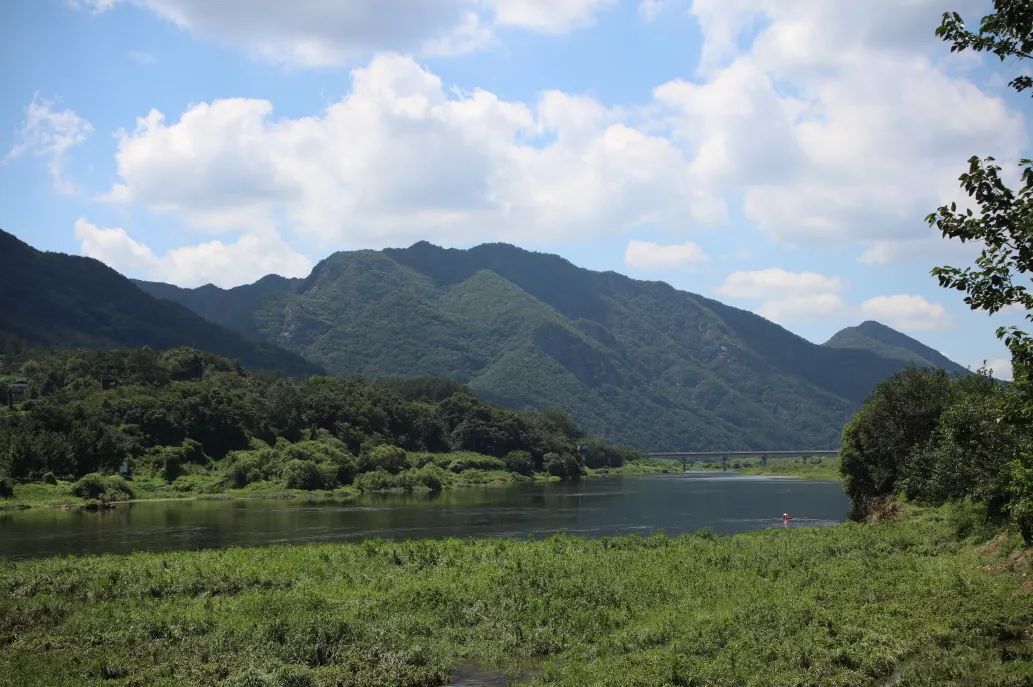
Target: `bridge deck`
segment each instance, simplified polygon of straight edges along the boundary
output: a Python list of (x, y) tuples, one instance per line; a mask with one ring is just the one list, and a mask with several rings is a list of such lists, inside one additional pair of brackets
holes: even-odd
[(839, 455), (839, 450), (778, 450), (774, 451), (720, 451), (698, 452), (691, 451), (677, 452), (661, 452), (647, 453), (648, 457), (659, 458), (709, 458), (760, 457), (764, 456), (773, 457), (793, 457), (806, 456), (835, 457)]

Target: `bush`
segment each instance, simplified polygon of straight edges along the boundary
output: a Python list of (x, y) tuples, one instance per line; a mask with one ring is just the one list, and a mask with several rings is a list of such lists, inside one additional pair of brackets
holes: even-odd
[(14, 494), (13, 485), (9, 479), (5, 478), (0, 478), (0, 498), (12, 498)]
[(291, 460), (284, 469), (283, 475), (287, 487), (293, 489), (310, 490), (331, 489), (336, 486), (336, 479), (332, 467), (318, 464), (310, 460)]
[(406, 452), (400, 447), (382, 444), (368, 450), (360, 466), (363, 472), (381, 469), (393, 474), (397, 474), (405, 468), (406, 460)]
[(99, 473), (92, 473), (85, 476), (75, 483), (72, 488), (73, 495), (86, 499), (102, 499), (106, 501), (123, 501), (135, 498), (135, 493), (124, 479), (119, 475), (104, 476)]
[(100, 473), (92, 473), (83, 477), (73, 485), (72, 490), (73, 495), (85, 499), (97, 499), (105, 493), (106, 489), (104, 478)]
[(43, 482), (50, 485), (55, 486), (59, 483), (57, 479), (53, 472), (47, 472), (43, 477)]
[(513, 473), (529, 476), (533, 473), (534, 464), (530, 453), (526, 451), (513, 451), (508, 454), (504, 460), (506, 470)]
[(362, 473), (357, 476), (354, 483), (355, 486), (364, 492), (385, 491), (398, 488), (399, 484), (394, 475), (388, 473), (384, 468)]

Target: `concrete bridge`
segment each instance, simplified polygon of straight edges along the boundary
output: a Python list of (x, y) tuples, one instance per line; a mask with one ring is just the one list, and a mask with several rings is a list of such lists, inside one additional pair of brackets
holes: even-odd
[(778, 450), (762, 451), (717, 451), (701, 452), (695, 451), (646, 453), (649, 457), (653, 458), (677, 460), (681, 463), (684, 471), (686, 466), (702, 460), (713, 459), (722, 459), (722, 469), (727, 469), (728, 458), (760, 458), (762, 465), (766, 465), (768, 457), (791, 457), (835, 457), (839, 456), (839, 450)]

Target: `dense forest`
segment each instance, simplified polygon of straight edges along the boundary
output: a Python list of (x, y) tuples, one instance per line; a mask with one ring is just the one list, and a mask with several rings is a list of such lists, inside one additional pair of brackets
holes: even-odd
[(486, 244), (466, 250), (444, 249), (422, 241), (408, 248), (335, 253), (319, 263), (306, 279), (286, 279), (271, 275), (250, 285), (224, 290), (211, 285), (189, 290), (158, 283), (136, 282), (155, 297), (172, 300), (227, 328), (301, 354), (335, 374), (361, 373), (373, 377), (442, 377), (461, 382), (487, 399), (514, 410), (561, 406), (582, 426), (600, 436), (645, 450), (831, 449), (838, 441), (842, 427), (876, 383), (915, 360), (928, 348), (896, 331), (895, 347), (872, 348), (868, 339), (837, 340), (844, 345), (818, 346), (755, 314), (655, 282), (636, 281), (620, 274), (582, 269), (557, 256), (527, 251), (507, 244)]
[(131, 484), (117, 476), (121, 472), (160, 477), (186, 491), (244, 488), (256, 482), (272, 482), (288, 489), (327, 490), (350, 484), (363, 490), (441, 488), (468, 472), (494, 471), (528, 477), (538, 473), (576, 480), (586, 468), (612, 468), (642, 457), (638, 452), (592, 439), (562, 411), (512, 412), (482, 401), (466, 388), (446, 380), (420, 379), (380, 383), (357, 377), (311, 376), (301, 381), (273, 373), (253, 374), (237, 362), (194, 349), (66, 350), (38, 349), (10, 336), (0, 340), (0, 381), (27, 380), (28, 392), (10, 395), (0, 414), (0, 477), (12, 482), (79, 480), (79, 495), (112, 499), (132, 497)]

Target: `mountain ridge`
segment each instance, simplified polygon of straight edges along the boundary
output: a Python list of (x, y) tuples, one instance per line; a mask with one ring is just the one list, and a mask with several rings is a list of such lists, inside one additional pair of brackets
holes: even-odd
[(876, 321), (868, 320), (856, 326), (842, 329), (821, 345), (834, 348), (852, 348), (858, 350), (870, 350), (884, 357), (910, 362), (922, 367), (941, 367), (951, 373), (962, 374), (970, 374), (970, 370), (950, 359), (941, 353), (917, 340)]
[(131, 280), (93, 258), (37, 250), (10, 233), (0, 230), (0, 274), (4, 274), (4, 288), (0, 290), (0, 331), (33, 343), (60, 347), (107, 348), (131, 348), (145, 345), (156, 348), (196, 347), (237, 360), (254, 369), (279, 371), (289, 374), (318, 373), (322, 368), (297, 355), (260, 340), (254, 340), (202, 317), (189, 308), (172, 300), (156, 297), (139, 288)]
[(484, 398), (516, 409), (559, 405), (597, 435), (648, 450), (795, 448), (838, 445), (842, 426), (875, 384), (902, 367), (902, 362), (866, 349), (816, 345), (755, 314), (654, 281), (635, 280), (615, 272), (597, 272), (581, 268), (558, 256), (527, 251), (508, 244), (490, 243), (463, 250), (442, 248), (423, 241), (406, 248), (335, 253), (323, 258), (304, 279), (267, 278), (231, 290), (208, 286), (190, 289), (137, 281), (144, 291), (182, 303), (218, 323), (295, 351), (340, 375), (354, 372), (377, 377), (441, 376), (466, 384)]

